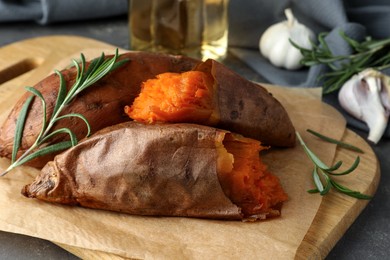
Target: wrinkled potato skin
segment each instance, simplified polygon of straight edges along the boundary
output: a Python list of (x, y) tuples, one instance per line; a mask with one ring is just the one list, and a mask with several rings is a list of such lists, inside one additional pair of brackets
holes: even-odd
[[(142, 82), (159, 74), (165, 72), (182, 72), (190, 70), (199, 62), (195, 60), (187, 57), (137, 52), (130, 52), (122, 55), (119, 59), (129, 59), (129, 61), (99, 81), (93, 86), (78, 96), (63, 110), (62, 114), (75, 113), (79, 113), (85, 116), (89, 122), (93, 133), (105, 127), (130, 120), (123, 112), (123, 107), (131, 103), (139, 93)], [(12, 148), (14, 137), (16, 120), (25, 101), (32, 94), (26, 93), (20, 98), (4, 123), (0, 131), (0, 156), (10, 158), (12, 153)], [(32, 145), (39, 133), (42, 125), (42, 110), (41, 101), (35, 97), (28, 114), (23, 135), (22, 143), (18, 155), (19, 156), (28, 148)], [(52, 74), (35, 85), (34, 87), (41, 92), (44, 97), (47, 104), (47, 118), (50, 118), (56, 101), (59, 84), (59, 78), (56, 74)], [(60, 120), (54, 129), (66, 127), (71, 129), (75, 133), (79, 140), (85, 137), (87, 130), (84, 122), (77, 118)], [(74, 83), (76, 73), (75, 67), (61, 71), (69, 89)], [(54, 158), (54, 154), (43, 157), (40, 157), (28, 163), (31, 166), (39, 168), (43, 167), (46, 162)], [(51, 141), (53, 142), (61, 141), (68, 136), (62, 135)]]
[[(122, 212), (137, 215), (174, 216), (239, 220), (244, 218), (239, 208), (226, 196), (219, 182), (217, 170), (217, 159), (219, 155), (216, 146), (221, 144), (226, 131), (204, 126), (187, 124), (144, 125), (136, 122), (124, 122), (104, 129), (73, 147), (58, 155), (44, 167), (33, 183), (24, 187), (21, 193), (25, 196), (51, 202)], [(264, 215), (258, 217), (264, 219)]]

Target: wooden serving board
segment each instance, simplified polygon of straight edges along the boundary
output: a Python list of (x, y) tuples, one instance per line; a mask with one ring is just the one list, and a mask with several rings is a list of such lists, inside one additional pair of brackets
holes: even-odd
[[(50, 73), (55, 65), (64, 58), (78, 53), (87, 51), (95, 48), (100, 51), (111, 50), (116, 47), (92, 39), (70, 36), (52, 36), (48, 37), (37, 38), (15, 43), (0, 49), (0, 98), (7, 101), (0, 104), (0, 111), (10, 110), (23, 91), (23, 87), (27, 84), (34, 84)], [(368, 203), (368, 201), (354, 199), (332, 191), (328, 196), (324, 197), (312, 224), (297, 251), (295, 258), (300, 259), (320, 259), (324, 258)], [(377, 159), (371, 148), (360, 136), (347, 129), (342, 140), (357, 145), (365, 151), (361, 156), (361, 163), (354, 176), (345, 176), (346, 180), (354, 178), (354, 188), (365, 193), (374, 194), (378, 185), (380, 177), (380, 171)], [(63, 248), (84, 259), (122, 259), (122, 257), (107, 253), (59, 244)], [(357, 155), (346, 150), (337, 150), (335, 160), (341, 160), (350, 166)], [(0, 118), (1, 123), (6, 118)]]

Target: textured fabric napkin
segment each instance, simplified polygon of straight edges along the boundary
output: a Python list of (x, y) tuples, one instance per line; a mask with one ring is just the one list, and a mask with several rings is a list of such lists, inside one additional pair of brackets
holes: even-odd
[(127, 0), (65, 0), (0, 0), (0, 22), (27, 21), (33, 21), (44, 25), (57, 22), (73, 21), (107, 17), (124, 14), (127, 13)]

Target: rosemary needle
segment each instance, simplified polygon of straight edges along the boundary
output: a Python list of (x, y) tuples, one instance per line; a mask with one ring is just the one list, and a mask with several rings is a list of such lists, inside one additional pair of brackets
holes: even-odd
[(323, 135), (313, 130), (309, 129), (306, 130), (306, 131), (314, 135), (327, 142), (336, 144), (340, 147), (342, 147), (346, 149), (352, 150), (360, 153), (364, 153), (364, 151), (357, 147), (347, 143), (331, 138)]
[[(79, 143), (76, 136), (69, 128), (63, 128), (52, 131), (52, 129), (56, 122), (65, 118), (77, 117), (84, 121), (88, 130), (87, 137), (90, 133), (90, 125), (86, 118), (82, 115), (77, 113), (72, 113), (60, 115), (64, 107), (70, 103), (77, 95), (94, 84), (110, 72), (128, 61), (126, 60), (117, 61), (119, 56), (117, 48), (115, 55), (107, 60), (103, 52), (99, 58), (93, 60), (90, 64), (87, 69), (84, 55), (81, 53), (81, 62), (72, 61), (77, 70), (76, 80), (72, 87), (67, 92), (65, 79), (59, 70), (54, 71), (58, 75), (60, 82), (56, 101), (51, 118), (46, 118), (46, 102), (40, 91), (32, 87), (26, 87), (26, 90), (32, 93), (32, 96), (28, 98), (22, 108), (17, 120), (12, 155), (11, 164), (0, 176), (4, 176), (12, 169), (40, 156), (67, 149)], [(19, 150), (27, 116), (30, 105), (34, 97), (40, 99), (42, 103), (42, 127), (40, 132), (33, 145), (23, 153), (17, 160), (16, 156)], [(54, 136), (63, 133), (68, 134), (71, 140), (52, 144), (48, 144), (48, 140)]]

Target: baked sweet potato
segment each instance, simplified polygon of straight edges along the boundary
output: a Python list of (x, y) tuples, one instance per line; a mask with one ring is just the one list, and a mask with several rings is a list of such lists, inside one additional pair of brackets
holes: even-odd
[(177, 216), (239, 220), (246, 219), (255, 220), (278, 216), (283, 203), (287, 198), (277, 177), (268, 172), (266, 167), (259, 158), (259, 151), (265, 148), (257, 141), (226, 131), (204, 126), (188, 124), (159, 124), (145, 125), (135, 122), (126, 122), (102, 130), (56, 157), (44, 167), (33, 183), (24, 187), (22, 192), (25, 196), (51, 202), (122, 212), (138, 215)]
[[(130, 120), (123, 111), (123, 107), (127, 104), (131, 103), (135, 97), (139, 94), (141, 83), (148, 79), (153, 77), (158, 74), (165, 72), (180, 72), (187, 71), (193, 68), (199, 62), (188, 57), (139, 52), (131, 52), (121, 55), (120, 59), (128, 59), (129, 61), (99, 81), (91, 88), (82, 93), (69, 105), (64, 109), (63, 114), (74, 113), (79, 113), (85, 116), (89, 122), (93, 133), (105, 127)], [(27, 92), (18, 101), (0, 129), (0, 156), (11, 158), (15, 130), (16, 120), (24, 103), (31, 93)], [(31, 106), (26, 122), (21, 145), (18, 155), (23, 154), (33, 143), (40, 132), (42, 124), (42, 113), (41, 101), (36, 97)], [(34, 87), (41, 92), (47, 104), (47, 119), (51, 116), (58, 93), (59, 83), (59, 78), (56, 74), (52, 74), (35, 85)], [(87, 130), (85, 123), (81, 119), (75, 118), (60, 120), (54, 129), (66, 127), (71, 129), (79, 139), (85, 137)], [(68, 88), (72, 86), (75, 80), (76, 74), (75, 67), (61, 71), (64, 77)], [(29, 163), (31, 166), (42, 167), (50, 160), (54, 158), (54, 154), (37, 158)], [(69, 136), (63, 135), (52, 139), (52, 143), (61, 141)]]
[(295, 145), (295, 130), (283, 106), (263, 87), (245, 79), (214, 60), (209, 60), (197, 65), (193, 71), (181, 73), (164, 73), (143, 83), (141, 92), (134, 102), (125, 108), (126, 113), (135, 120), (147, 123), (160, 122), (175, 122), (198, 123), (229, 130), (261, 141), (268, 145), (289, 147)]

